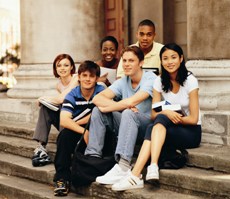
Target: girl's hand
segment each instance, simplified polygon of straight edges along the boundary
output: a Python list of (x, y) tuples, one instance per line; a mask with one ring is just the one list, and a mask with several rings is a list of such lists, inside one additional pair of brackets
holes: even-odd
[(41, 103), (39, 101), (40, 98), (38, 98), (36, 102), (37, 106), (41, 106)]
[(37, 105), (40, 106), (41, 106), (41, 102), (40, 104), (39, 100), (43, 100), (41, 99), (46, 100), (46, 97), (44, 96), (41, 97), (39, 97), (37, 101)]
[(98, 82), (104, 82), (104, 84), (107, 80), (108, 73), (105, 73), (105, 74), (98, 78)]
[(174, 111), (170, 110), (165, 110), (165, 113), (168, 118), (175, 124), (179, 124), (182, 123), (182, 117), (184, 117), (180, 114)]

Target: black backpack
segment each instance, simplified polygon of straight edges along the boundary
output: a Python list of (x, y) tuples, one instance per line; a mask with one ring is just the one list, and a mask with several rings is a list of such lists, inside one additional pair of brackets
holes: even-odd
[(183, 149), (179, 149), (177, 150), (173, 148), (163, 148), (161, 152), (161, 154), (158, 163), (159, 169), (178, 169), (184, 167), (188, 161), (188, 154), (187, 150)]
[(104, 175), (107, 172), (116, 164), (116, 162), (114, 158), (114, 154), (117, 140), (117, 138), (115, 135), (113, 125), (112, 127), (106, 126), (105, 144), (103, 150), (103, 156), (102, 158), (84, 155), (84, 152), (80, 151), (79, 147), (82, 142), (83, 137), (83, 135), (81, 140), (77, 144), (73, 158), (72, 165), (72, 185), (76, 188), (82, 186), (88, 185), (95, 181), (96, 177)]

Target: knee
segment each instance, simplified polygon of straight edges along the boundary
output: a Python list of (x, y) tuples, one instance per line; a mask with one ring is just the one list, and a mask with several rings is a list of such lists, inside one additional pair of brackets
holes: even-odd
[(60, 144), (62, 145), (63, 143), (67, 143), (69, 139), (70, 140), (71, 139), (70, 136), (71, 135), (69, 131), (69, 130), (64, 128), (59, 134), (57, 140), (57, 145), (61, 145)]
[(98, 107), (95, 106), (92, 111), (91, 118), (92, 119), (97, 119), (99, 115), (101, 115), (102, 114), (100, 110), (99, 111)]
[(152, 129), (152, 133), (155, 133), (153, 132), (157, 133), (163, 131), (161, 130), (166, 130), (165, 126), (163, 124), (159, 123), (158, 123), (154, 125)]
[(143, 139), (150, 140), (151, 140), (151, 135), (153, 127), (154, 124), (152, 123), (148, 125), (146, 129), (145, 138)]
[(133, 111), (129, 109), (125, 109), (122, 113), (122, 117), (133, 117), (135, 115)]
[(157, 116), (154, 121), (154, 126), (157, 126), (155, 125), (160, 124), (166, 127), (167, 128), (171, 125), (173, 124), (171, 120), (165, 115), (164, 114), (161, 114), (157, 115)]
[(158, 114), (155, 119), (154, 122), (158, 122), (156, 121), (160, 122), (158, 121), (164, 121), (168, 119), (168, 117), (166, 115), (162, 114)]

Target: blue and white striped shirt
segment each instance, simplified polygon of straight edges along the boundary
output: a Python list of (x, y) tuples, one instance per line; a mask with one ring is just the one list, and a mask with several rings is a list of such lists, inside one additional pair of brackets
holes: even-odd
[(96, 85), (95, 88), (94, 92), (89, 101), (88, 101), (83, 97), (81, 93), (80, 86), (78, 86), (71, 90), (66, 96), (62, 105), (62, 110), (70, 112), (72, 115), (72, 117), (75, 121), (80, 119), (84, 117), (92, 112), (92, 110), (95, 106), (92, 102), (93, 97), (104, 89), (104, 87), (100, 85)]

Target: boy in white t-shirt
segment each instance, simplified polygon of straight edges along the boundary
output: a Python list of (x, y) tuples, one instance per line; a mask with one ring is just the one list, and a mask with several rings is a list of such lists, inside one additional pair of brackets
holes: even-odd
[[(96, 177), (96, 182), (103, 184), (113, 184), (118, 181), (123, 177), (126, 176), (131, 167), (131, 162), (137, 138), (143, 141), (144, 136), (147, 125), (151, 122), (150, 116), (151, 112), (152, 96), (153, 85), (156, 75), (151, 72), (144, 72), (141, 67), (142, 67), (144, 56), (143, 52), (136, 46), (125, 47), (122, 54), (123, 62), (123, 68), (126, 76), (117, 80), (109, 87), (94, 97), (93, 102), (97, 106), (93, 110), (91, 117), (89, 133), (89, 141), (84, 155), (88, 155), (100, 157), (102, 156), (102, 149), (104, 145), (104, 139), (106, 131), (106, 125), (111, 126), (113, 121), (115, 132), (118, 136), (118, 140), (114, 158), (119, 162), (109, 171), (103, 176)], [(113, 100), (115, 96), (121, 99), (121, 100), (117, 102)]]
[(168, 44), (163, 47), (160, 52), (160, 56), (162, 68), (162, 72), (161, 76), (157, 77), (154, 83), (153, 96), (153, 103), (159, 102), (163, 99), (173, 104), (180, 104), (185, 110), (187, 114), (186, 116), (171, 110), (163, 110), (159, 112), (152, 111), (152, 115), (153, 123), (148, 126), (143, 144), (137, 160), (132, 172), (117, 183), (112, 186), (112, 190), (121, 191), (130, 189), (143, 188), (144, 184), (141, 176), (141, 172), (149, 158), (151, 157), (151, 162), (147, 169), (146, 181), (159, 180), (159, 173), (158, 162), (161, 151), (163, 147), (170, 147), (176, 149), (181, 149), (194, 148), (198, 147), (201, 141), (201, 125), (199, 103), (198, 86), (198, 82), (194, 75), (186, 69), (182, 48), (172, 42), (172, 44)]

